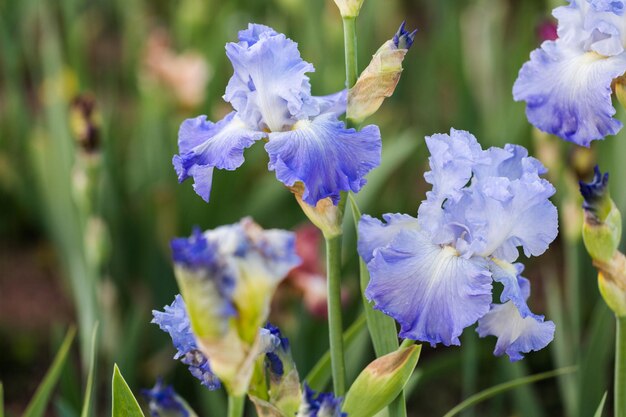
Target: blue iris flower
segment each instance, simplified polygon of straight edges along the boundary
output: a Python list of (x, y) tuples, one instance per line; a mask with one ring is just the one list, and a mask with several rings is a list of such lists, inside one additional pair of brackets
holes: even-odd
[[(508, 354), (511, 360), (521, 359), (523, 353), (544, 348), (553, 338), (554, 324), (531, 312), (526, 303), (529, 293), (529, 282), (520, 275), (524, 267), (516, 262), (520, 246), (526, 257), (541, 255), (555, 238), (558, 231), (556, 207), (548, 200), (556, 191), (548, 181), (539, 176), (547, 171), (537, 159), (528, 156), (525, 148), (515, 145), (483, 150), (471, 133), (452, 129), (450, 135), (440, 134), (425, 138), (430, 154), (429, 162), (431, 170), (425, 174), (425, 180), (433, 186), (418, 209), (418, 218), (404, 214), (385, 214), (382, 221), (364, 215), (359, 225), (359, 253), (367, 263), (372, 278), (365, 293), (378, 309), (395, 318), (401, 325), (400, 336), (435, 344), (460, 345), (459, 337), (464, 329), (478, 321), (480, 336), (493, 335), (498, 338), (495, 355)], [(499, 304), (492, 304), (492, 281), (504, 285)]]
[[(214, 169), (235, 170), (244, 163), (244, 150), (260, 140), (264, 140), (269, 159), (269, 171), (275, 171), (277, 179), (290, 188), (300, 182), (304, 185), (303, 200), (314, 207), (320, 199), (330, 198), (337, 205), (342, 191), (358, 192), (365, 183), (364, 176), (381, 162), (381, 140), (379, 128), (371, 124), (358, 131), (348, 128), (337, 118), (346, 111), (347, 91), (343, 91), (324, 97), (312, 96), (310, 82), (306, 73), (314, 71), (315, 67), (301, 58), (296, 43), (266, 26), (251, 23), (247, 29), (239, 32), (239, 42), (226, 44), (226, 53), (234, 68), (234, 73), (227, 86), (224, 98), (235, 110), (215, 124), (203, 116), (183, 121), (179, 131), (179, 154), (172, 159), (180, 182), (193, 177), (195, 192), (208, 202)], [(403, 42), (409, 42), (411, 38), (404, 35)]]
[(331, 393), (317, 393), (308, 386), (309, 385), (304, 384), (304, 389), (302, 403), (297, 415), (297, 417), (347, 417), (346, 413), (341, 412), (341, 406), (344, 399), (340, 397), (336, 397)]
[(152, 389), (143, 389), (141, 392), (149, 403), (150, 413), (152, 417), (190, 417), (190, 412), (181, 398), (177, 395), (172, 386), (164, 384), (162, 380), (158, 379), (155, 385)]
[(616, 112), (611, 101), (611, 83), (626, 72), (626, 57), (624, 41), (626, 34), (625, 0), (570, 0), (569, 5), (556, 8), (552, 13), (558, 21), (558, 40), (546, 41), (530, 55), (530, 61), (523, 66), (513, 88), (514, 100), (527, 102), (526, 112), (529, 121), (538, 128), (546, 132), (557, 135), (566, 140), (584, 146), (589, 146), (591, 141), (615, 134), (621, 129), (622, 123), (613, 117)]
[(161, 329), (169, 334), (172, 340), (174, 346), (177, 350), (174, 359), (180, 359), (183, 364), (188, 365), (190, 371), (193, 376), (200, 380), (202, 384), (210, 390), (215, 390), (221, 387), (220, 382), (211, 370), (208, 359), (199, 349), (194, 335), (191, 329), (190, 321), (182, 297), (178, 294), (171, 305), (165, 307), (163, 312), (154, 310), (152, 323), (157, 324)]

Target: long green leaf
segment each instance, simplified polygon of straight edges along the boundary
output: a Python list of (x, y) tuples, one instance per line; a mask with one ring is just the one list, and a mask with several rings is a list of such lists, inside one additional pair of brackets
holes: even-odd
[[(323, 390), (331, 379), (330, 357), (330, 353), (328, 350), (319, 360), (306, 377), (305, 380), (314, 390)], [(364, 315), (361, 315), (344, 333), (343, 337), (345, 350), (349, 351), (358, 337), (365, 329), (366, 320)]]
[(457, 405), (445, 414), (444, 417), (451, 417), (457, 415), (464, 410), (481, 402), (499, 394), (518, 387), (558, 376), (571, 373), (576, 371), (576, 367), (566, 367), (547, 372), (533, 375), (521, 378), (494, 386), (473, 395)]
[[(369, 273), (365, 263), (359, 256), (360, 281), (363, 304), (368, 327), (377, 358), (399, 349), (398, 348), (398, 339), (395, 321), (390, 317), (378, 311), (374, 310), (369, 301), (365, 298), (364, 293), (370, 279)], [(351, 205), (355, 227), (358, 231), (358, 224), (361, 218), (361, 213), (354, 197), (351, 193), (349, 197)]]
[(51, 394), (60, 376), (76, 333), (76, 329), (72, 326), (68, 331), (56, 355), (52, 364), (38, 388), (22, 417), (40, 417), (44, 415)]
[(128, 385), (121, 374), (117, 365), (115, 363), (112, 380), (112, 417), (145, 417), (137, 401)]
[(99, 323), (96, 321), (92, 334), (91, 349), (91, 353), (89, 371), (86, 384), (83, 405), (81, 413), (81, 417), (88, 417), (92, 414), (91, 412), (91, 408), (93, 392), (94, 375), (96, 371), (97, 351), (97, 344)]
[(607, 396), (607, 392), (605, 392), (599, 405), (594, 415), (594, 417), (601, 417), (603, 413), (603, 411)]

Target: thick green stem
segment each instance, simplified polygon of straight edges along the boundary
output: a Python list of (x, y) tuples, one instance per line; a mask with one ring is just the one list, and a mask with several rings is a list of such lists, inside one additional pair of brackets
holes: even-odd
[[(344, 42), (345, 54), (346, 76), (346, 87), (350, 88), (354, 86), (359, 76), (357, 61), (357, 47), (356, 24), (356, 17), (344, 17), (343, 20)], [(347, 127), (355, 127), (353, 122), (347, 118), (346, 123)]]
[(345, 392), (346, 379), (345, 370), (345, 364), (343, 340), (343, 332), (341, 302), (341, 245), (342, 235), (326, 238), (326, 250), (328, 283), (328, 312), (329, 334), (331, 361), (331, 368), (335, 395), (342, 396)]
[(616, 317), (617, 326), (616, 335), (615, 369), (614, 382), (614, 399), (615, 417), (626, 417), (626, 317)]
[(228, 417), (243, 417), (244, 413), (245, 401), (245, 396), (236, 396), (228, 395)]

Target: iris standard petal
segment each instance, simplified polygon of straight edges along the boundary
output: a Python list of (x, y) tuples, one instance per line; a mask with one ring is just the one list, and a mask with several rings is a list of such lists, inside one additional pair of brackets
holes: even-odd
[(319, 114), (330, 113), (338, 117), (346, 112), (347, 104), (348, 91), (349, 90), (345, 89), (338, 92), (329, 95), (323, 96), (313, 96), (312, 98), (318, 107)]
[(537, 256), (543, 253), (558, 234), (558, 219), (556, 207), (547, 199), (554, 194), (555, 189), (548, 181), (537, 176), (529, 176), (521, 179), (512, 181), (505, 177), (494, 177), (483, 181), (474, 187), (470, 203), (464, 204), (465, 219), (472, 229), (470, 234), (481, 238), (481, 247), (475, 249), (480, 256), (494, 256), (513, 263), (519, 256), (517, 247), (522, 247), (526, 256)]
[(489, 312), (479, 320), (477, 331), (480, 337), (491, 335), (498, 337), (494, 353), (497, 357), (506, 353), (512, 362), (523, 358), (523, 354), (533, 351), (537, 351), (545, 347), (553, 340), (555, 328), (554, 322), (549, 321), (544, 322), (542, 317), (537, 318), (530, 316), (523, 318), (513, 302), (509, 301), (503, 304), (494, 304)]
[(379, 128), (374, 125), (367, 126), (359, 131), (345, 128), (344, 124), (331, 114), (326, 113), (310, 121), (302, 120), (295, 125), (293, 130), (287, 132), (271, 133), (269, 141), (265, 146), (270, 158), (268, 168), (276, 173), (277, 179), (287, 186), (292, 186), (299, 182), (304, 184), (303, 200), (314, 207), (319, 200), (330, 197), (335, 205), (339, 201), (341, 192), (348, 191), (358, 192), (366, 182), (364, 175), (380, 164), (381, 152), (381, 138)]
[(358, 252), (365, 262), (369, 263), (374, 256), (375, 251), (389, 245), (401, 230), (408, 229), (419, 230), (419, 226), (417, 218), (404, 214), (394, 214), (390, 213), (383, 215), (384, 222), (381, 221), (368, 215), (363, 215), (358, 226)]
[(402, 230), (388, 246), (377, 251), (368, 266), (371, 278), (365, 293), (366, 297), (375, 303), (375, 308), (396, 319), (401, 325), (400, 337), (429, 342), (433, 346), (440, 342), (446, 345), (460, 345), (459, 337), (464, 328), (472, 324), (489, 311), (491, 300), (491, 276), (485, 260), (481, 258), (464, 259), (460, 257), (454, 248), (433, 244), (424, 233), (412, 230)]
[(523, 66), (513, 88), (513, 93), (515, 101), (525, 101), (528, 120), (538, 128), (548, 133), (555, 134), (566, 140), (582, 146), (589, 146), (592, 141), (616, 134), (622, 128), (622, 123), (613, 117), (616, 112), (611, 101), (611, 86), (612, 80), (624, 74), (626, 70), (626, 54), (621, 54), (610, 57), (606, 57), (594, 52), (588, 52), (578, 46), (570, 46), (562, 39), (544, 42), (540, 48), (532, 52), (530, 61)]
[(316, 110), (311, 98), (309, 78), (304, 74), (314, 71), (314, 66), (302, 59), (295, 42), (266, 27), (253, 26), (239, 35), (243, 42), (226, 44), (226, 53), (234, 68), (234, 73), (227, 86), (224, 99), (231, 103), (241, 118), (250, 126), (260, 130), (281, 131), (293, 125), (299, 118), (309, 116)]
[(248, 128), (233, 111), (219, 122), (213, 123), (207, 120), (206, 116), (201, 116), (184, 121), (180, 126), (178, 141), (180, 154), (174, 156), (173, 163), (180, 183), (190, 177), (194, 178), (194, 189), (205, 201), (209, 201), (213, 168), (233, 170), (242, 165), (244, 161), (243, 151), (267, 135), (263, 132), (259, 132)]

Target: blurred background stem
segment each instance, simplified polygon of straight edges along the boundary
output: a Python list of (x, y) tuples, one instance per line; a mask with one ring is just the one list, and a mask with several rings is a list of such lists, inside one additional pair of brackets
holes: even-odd
[(616, 317), (616, 345), (615, 360), (614, 393), (615, 415), (617, 417), (626, 417), (626, 317)]

